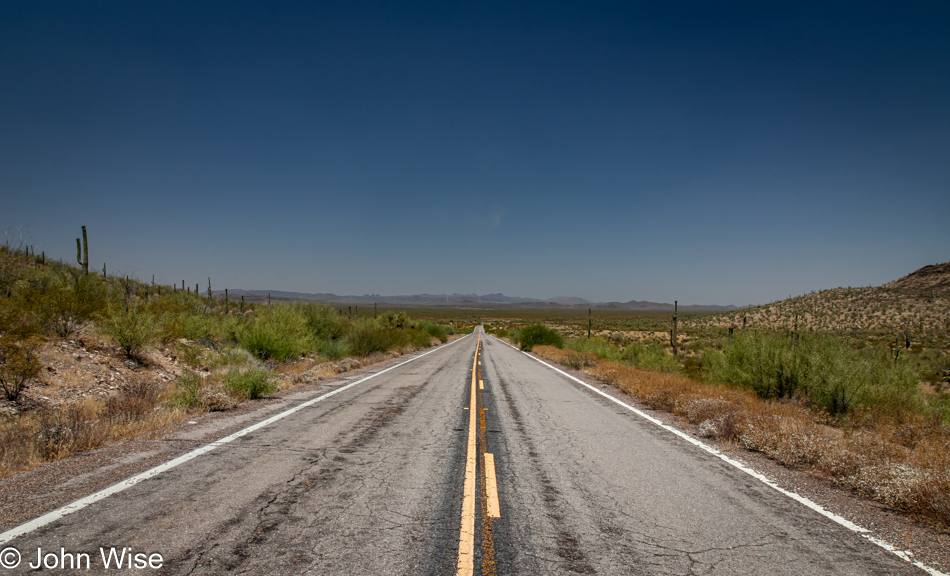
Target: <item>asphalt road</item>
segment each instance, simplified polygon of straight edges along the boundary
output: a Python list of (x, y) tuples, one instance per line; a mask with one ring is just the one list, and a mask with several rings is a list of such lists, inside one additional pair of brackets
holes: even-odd
[[(5, 544), (22, 552), (20, 567), (0, 574), (33, 572), (38, 548), (53, 555), (39, 572), (114, 574), (325, 574), (333, 575), (568, 574), (922, 574), (916, 568), (735, 468), (494, 339), (475, 334), (363, 382)], [(103, 569), (101, 547), (162, 556), (160, 568)], [(63, 550), (82, 562), (79, 552), (89, 553), (89, 570), (62, 570)]]

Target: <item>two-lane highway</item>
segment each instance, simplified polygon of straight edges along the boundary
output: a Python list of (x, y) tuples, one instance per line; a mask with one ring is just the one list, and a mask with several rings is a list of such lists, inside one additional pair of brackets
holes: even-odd
[[(14, 547), (23, 555), (20, 567), (0, 573), (28, 573), (38, 553), (89, 554), (90, 569), (74, 573), (421, 575), (478, 574), (919, 574), (920, 570), (721, 460), (480, 331), (368, 379), (363, 379), (175, 466), (10, 540), (8, 533), (0, 548)], [(161, 553), (162, 568), (103, 570), (99, 547), (129, 548), (134, 553)]]

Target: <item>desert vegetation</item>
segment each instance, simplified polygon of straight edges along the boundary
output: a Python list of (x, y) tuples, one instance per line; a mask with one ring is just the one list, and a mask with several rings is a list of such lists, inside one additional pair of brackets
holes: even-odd
[(866, 496), (950, 527), (950, 295), (939, 267), (927, 277), (910, 277), (883, 287), (825, 290), (758, 307), (717, 314), (691, 312), (678, 314), (678, 331), (673, 332), (672, 313), (570, 310), (471, 310), (444, 308), (390, 309), (364, 316), (316, 303), (244, 304), (185, 285), (162, 285), (88, 271), (88, 248), (82, 245), (76, 265), (55, 262), (9, 242), (0, 248), (0, 475), (152, 430), (200, 412), (226, 410), (293, 385), (308, 383), (472, 331), (476, 325), (529, 351), (618, 386), (652, 407), (676, 413), (701, 436), (762, 453), (786, 465), (806, 469)]
[(232, 409), (241, 402), (262, 398), (282, 388), (315, 381), (386, 358), (447, 340), (457, 327), (470, 332), (472, 325), (415, 320), (404, 312), (386, 311), (367, 318), (317, 303), (244, 304), (182, 285), (161, 285), (88, 270), (88, 241), (79, 245), (76, 265), (53, 261), (22, 246), (0, 245), (0, 476), (160, 427), (197, 413)]
[(896, 283), (880, 288), (828, 290), (753, 309), (714, 314), (681, 314), (677, 340), (678, 356), (673, 355), (672, 313), (551, 311), (546, 318), (533, 313), (519, 319), (513, 311), (485, 318), (486, 330), (519, 344), (525, 329), (541, 333), (540, 326), (563, 335), (563, 342), (533, 345), (535, 354), (619, 387), (653, 408), (675, 413), (699, 435), (761, 453), (788, 466), (809, 470), (843, 487), (896, 508), (928, 518), (944, 528), (950, 526), (950, 367), (947, 296), (927, 284), (926, 293), (907, 292), (907, 286)]
[(950, 523), (950, 436), (946, 427), (931, 415), (920, 411), (907, 411), (879, 415), (872, 406), (858, 418), (843, 420), (829, 418), (827, 414), (800, 400), (764, 399), (751, 388), (705, 382), (682, 375), (643, 369), (599, 357), (592, 353), (542, 346), (534, 350), (540, 357), (582, 370), (594, 377), (618, 387), (655, 409), (672, 412), (694, 426), (699, 435), (762, 453), (786, 465), (819, 473), (838, 485), (897, 508), (926, 517), (945, 527)]

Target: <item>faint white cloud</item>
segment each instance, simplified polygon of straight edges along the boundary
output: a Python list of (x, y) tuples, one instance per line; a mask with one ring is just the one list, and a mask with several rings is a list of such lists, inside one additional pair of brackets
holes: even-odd
[(491, 229), (499, 227), (507, 216), (507, 210), (503, 207), (493, 207), (489, 215), (489, 228)]

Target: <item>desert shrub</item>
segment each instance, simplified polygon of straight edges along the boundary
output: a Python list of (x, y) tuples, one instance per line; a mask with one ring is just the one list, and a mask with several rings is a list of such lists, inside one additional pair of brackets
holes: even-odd
[(31, 380), (37, 376), (40, 370), (40, 365), (37, 355), (41, 341), (37, 337), (33, 336), (23, 339), (13, 334), (5, 333), (0, 336), (0, 389), (9, 401), (16, 402)]
[(234, 408), (239, 402), (220, 386), (204, 386), (199, 390), (198, 401), (201, 408), (210, 412), (219, 411), (226, 411)]
[(286, 360), (303, 354), (310, 350), (312, 346), (305, 319), (294, 306), (283, 304), (274, 306), (258, 308), (256, 320), (239, 336), (241, 346), (260, 359)]
[(46, 274), (50, 281), (43, 284), (42, 288), (31, 294), (31, 302), (47, 331), (62, 338), (67, 338), (77, 330), (80, 326), (106, 310), (108, 299), (105, 286), (97, 276), (74, 275), (62, 270), (57, 273)]
[(176, 382), (176, 390), (172, 395), (168, 402), (171, 407), (187, 410), (198, 408), (201, 404), (200, 400), (201, 378), (193, 372), (184, 370)]
[(561, 361), (566, 365), (576, 370), (596, 365), (595, 359), (598, 358), (593, 353), (587, 352), (582, 352), (572, 351)]
[(405, 334), (386, 327), (371, 319), (364, 319), (355, 324), (347, 336), (347, 347), (350, 354), (358, 356), (367, 356), (375, 352), (382, 352), (406, 343)]
[(542, 324), (538, 323), (520, 328), (515, 336), (516, 341), (519, 345), (521, 350), (526, 351), (530, 351), (535, 345), (548, 345), (560, 348), (564, 347), (564, 340), (560, 333)]
[(59, 408), (41, 409), (36, 418), (38, 426), (37, 443), (40, 453), (46, 460), (54, 460), (73, 453), (98, 447), (108, 439), (108, 429), (98, 417), (95, 406), (87, 403), (72, 403)]
[(326, 305), (313, 303), (299, 303), (295, 305), (299, 314), (304, 318), (308, 331), (315, 340), (340, 340), (346, 335), (349, 328), (349, 321), (338, 313), (336, 309)]
[(448, 333), (446, 327), (432, 322), (426, 322), (416, 325), (418, 329), (426, 333), (428, 336), (436, 338), (443, 343), (447, 342), (448, 338)]
[(406, 335), (410, 344), (416, 348), (427, 348), (431, 346), (431, 336), (425, 331), (413, 329), (405, 331), (405, 335)]
[(675, 357), (668, 353), (663, 345), (656, 341), (647, 342), (637, 341), (629, 343), (620, 355), (624, 361), (634, 366), (669, 373), (678, 372), (680, 369), (679, 361)]
[(244, 370), (233, 370), (224, 377), (225, 387), (235, 396), (241, 399), (252, 400), (276, 391), (276, 386), (273, 381), (274, 375), (271, 371), (261, 368), (252, 368)]
[(396, 312), (390, 311), (380, 315), (379, 320), (380, 324), (386, 327), (399, 329), (406, 328), (410, 328), (414, 325), (408, 315), (404, 312)]
[(234, 346), (232, 347), (226, 347), (219, 349), (212, 353), (210, 358), (207, 363), (209, 369), (214, 370), (237, 366), (258, 365), (257, 359), (244, 348)]
[(181, 313), (167, 312), (160, 312), (158, 320), (157, 338), (165, 345), (170, 344), (175, 341), (185, 337), (185, 315)]
[(318, 354), (326, 358), (334, 360), (343, 357), (346, 353), (346, 343), (342, 340), (337, 340), (327, 339), (318, 341), (317, 346), (316, 344)]
[(126, 354), (128, 358), (133, 358), (141, 352), (157, 335), (157, 322), (153, 315), (142, 306), (137, 304), (130, 304), (126, 307), (118, 306), (113, 308), (110, 313), (101, 324), (101, 330), (113, 340)]
[(111, 421), (133, 420), (145, 414), (155, 408), (160, 402), (164, 387), (156, 381), (143, 378), (141, 379), (134, 379), (122, 388), (119, 393), (107, 398), (102, 416)]
[(21, 414), (13, 417), (0, 419), (0, 478), (22, 469), (28, 468), (38, 457), (35, 450), (36, 432), (32, 419)]
[(42, 342), (39, 333), (39, 327), (32, 315), (26, 314), (15, 304), (3, 298), (0, 302), (0, 389), (8, 400), (15, 402), (32, 379), (39, 373), (40, 367), (37, 355)]
[(166, 344), (182, 338), (191, 339), (205, 339), (217, 342), (239, 342), (239, 335), (245, 330), (245, 322), (242, 316), (228, 316), (177, 309), (169, 309), (163, 306), (155, 306), (159, 312), (159, 326), (158, 337)]
[(565, 348), (579, 352), (592, 354), (599, 358), (607, 359), (617, 361), (621, 359), (618, 347), (607, 340), (599, 337), (589, 338), (571, 338), (566, 340), (564, 344)]
[(868, 411), (898, 413), (902, 411), (919, 409), (917, 387), (919, 378), (913, 368), (893, 359), (887, 349), (873, 346), (856, 349), (841, 338), (818, 334), (807, 334), (787, 338), (777, 334), (753, 334), (737, 334), (722, 354), (709, 349), (703, 359), (705, 377), (712, 381), (732, 384), (750, 389), (763, 398), (778, 398), (804, 395), (815, 406), (833, 415), (846, 414), (860, 407)]

